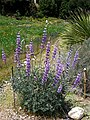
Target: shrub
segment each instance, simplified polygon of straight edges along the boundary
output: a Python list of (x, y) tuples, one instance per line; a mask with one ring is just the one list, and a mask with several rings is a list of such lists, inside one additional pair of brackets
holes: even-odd
[[(82, 43), (82, 45), (79, 44), (73, 45), (73, 50), (77, 49), (75, 48), (80, 48), (79, 53), (79, 61), (77, 65), (78, 65), (78, 67), (79, 71), (83, 71), (85, 67), (87, 71), (87, 80), (86, 87), (87, 85), (86, 90), (86, 92), (87, 94), (90, 93), (90, 76), (89, 78), (90, 74), (90, 49), (89, 51), (90, 47), (90, 38), (86, 40)], [(82, 92), (81, 95), (83, 92), (83, 80), (80, 86), (80, 88)], [(77, 70), (77, 69), (76, 68), (76, 70)], [(89, 95), (87, 95), (87, 96), (88, 96)]]
[[(63, 113), (63, 109), (66, 113), (67, 112), (66, 108), (67, 104), (65, 101), (64, 91), (64, 87), (63, 85), (63, 89), (61, 93), (57, 93), (57, 88), (58, 90), (59, 85), (58, 85), (54, 87), (52, 86), (53, 82), (53, 78), (54, 78), (53, 72), (49, 73), (47, 80), (47, 81), (43, 86), (41, 81), (42, 79), (42, 72), (40, 72), (39, 68), (34, 68), (33, 72), (31, 73), (29, 77), (26, 77), (25, 75), (25, 71), (22, 71), (18, 72), (18, 71), (14, 74), (16, 74), (14, 78), (14, 86), (13, 86), (16, 92), (18, 92), (20, 96), (19, 95), (21, 107), (27, 111), (27, 112), (31, 112), (36, 114), (38, 115), (55, 116), (60, 115), (60, 117)], [(21, 73), (21, 74), (18, 73), (22, 72)]]
[[(13, 77), (14, 83), (11, 85), (13, 85), (13, 89), (19, 94), (20, 99), (20, 103), (23, 109), (27, 110), (27, 112), (31, 112), (36, 114), (41, 115), (55, 116), (60, 115), (60, 117), (63, 113), (63, 111), (66, 112), (69, 110), (69, 106), (67, 110), (67, 106), (70, 105), (68, 101), (68, 104), (65, 100), (65, 97), (69, 91), (70, 92), (73, 88), (76, 88), (79, 83), (80, 85), (81, 74), (83, 74), (79, 71), (78, 75), (77, 72), (74, 72), (77, 66), (76, 67), (78, 60), (79, 56), (79, 52), (78, 49), (75, 53), (74, 57), (73, 59), (72, 52), (71, 48), (66, 58), (63, 54), (59, 54), (60, 52), (57, 46), (59, 45), (55, 44), (53, 51), (51, 51), (51, 45), (48, 41), (46, 45), (47, 38), (46, 29), (45, 27), (41, 43), (40, 52), (39, 56), (36, 60), (34, 56), (33, 42), (31, 41), (29, 45), (27, 46), (26, 61), (26, 67), (22, 67), (22, 65), (20, 59), (20, 35), (18, 32), (17, 39), (17, 44), (16, 48), (15, 55), (17, 66), (18, 69), (16, 69)], [(46, 54), (43, 55), (44, 51), (42, 50), (46, 49)], [(33, 62), (36, 61), (35, 63)], [(37, 65), (36, 63), (37, 61)]]

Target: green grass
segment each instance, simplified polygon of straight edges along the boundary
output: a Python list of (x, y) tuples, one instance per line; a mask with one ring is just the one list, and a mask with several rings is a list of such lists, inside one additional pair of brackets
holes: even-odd
[[(32, 37), (34, 44), (34, 46), (36, 50), (39, 49), (39, 45), (40, 45), (43, 32), (44, 26), (45, 28), (45, 23), (46, 19), (50, 22), (49, 23), (47, 30), (48, 28), (48, 36), (52, 36), (51, 37), (52, 42), (54, 42), (56, 37), (64, 32), (65, 28), (65, 26), (64, 21), (56, 18), (49, 18), (37, 19), (33, 19), (32, 17), (26, 18), (28, 17), (23, 17), (22, 20), (16, 20), (16, 18), (10, 17), (0, 16), (0, 64), (1, 62), (0, 67), (0, 81), (2, 81), (2, 79), (7, 79), (7, 76), (9, 76), (11, 71), (10, 72), (11, 67), (13, 64), (13, 56), (16, 45), (16, 36), (19, 31), (20, 31), (21, 39), (22, 40), (24, 39), (26, 42), (27, 45), (30, 41)], [(7, 58), (7, 65), (5, 65), (2, 63), (1, 56), (2, 48), (4, 48)]]
[[(16, 20), (15, 18), (0, 16), (0, 57), (1, 55), (1, 51), (2, 47), (5, 49), (7, 56), (14, 52), (16, 41), (16, 35), (18, 32), (19, 30), (21, 35), (21, 40), (24, 39), (25, 39), (26, 43), (30, 43), (29, 42), (31, 38), (36, 39), (34, 38), (40, 37), (42, 36), (44, 25), (45, 27), (45, 22), (46, 18), (37, 20), (37, 19), (28, 18), (24, 18), (21, 20)], [(53, 36), (52, 37), (58, 34), (59, 33), (63, 32), (65, 28), (64, 22), (62, 20), (54, 18), (47, 18), (49, 19), (48, 34), (49, 35)], [(35, 43), (38, 43), (38, 41), (35, 41)]]

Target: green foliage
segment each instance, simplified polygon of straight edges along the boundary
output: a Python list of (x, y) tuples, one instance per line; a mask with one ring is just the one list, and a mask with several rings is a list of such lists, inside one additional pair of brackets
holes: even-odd
[(90, 36), (90, 18), (89, 13), (85, 12), (87, 11), (82, 11), (81, 9), (77, 10), (79, 11), (71, 12), (70, 16), (71, 16), (70, 24), (71, 23), (67, 29), (67, 30), (63, 36), (63, 38), (67, 39), (66, 40), (66, 43), (69, 44), (73, 45), (71, 44), (81, 43), (85, 40), (87, 40)]
[(4, 15), (11, 15), (11, 16), (17, 13), (18, 10), (21, 16), (25, 16), (23, 15), (27, 16), (33, 16), (34, 17), (36, 13), (36, 8), (33, 2), (33, 0), (28, 1), (30, 0), (1, 0), (1, 5), (0, 10), (1, 8), (1, 14)]
[[(86, 9), (87, 11), (90, 10), (90, 0), (85, 1), (87, 0), (47, 0), (49, 1), (45, 0), (37, 0), (38, 6), (39, 7), (36, 7), (33, 0), (1, 0), (0, 3), (0, 13), (3, 15), (12, 15), (16, 14), (16, 11), (20, 11), (19, 12), (21, 16), (26, 16), (41, 17), (45, 16), (49, 17), (50, 16), (55, 17), (59, 17), (65, 19), (69, 16), (69, 11), (74, 11), (74, 10), (79, 8), (79, 7), (85, 10)], [(23, 8), (23, 12), (22, 10)]]
[(90, 11), (90, 1), (89, 0), (85, 1), (87, 0), (62, 0), (59, 13), (59, 16), (64, 19), (68, 19), (66, 18), (70, 16), (69, 12), (70, 14), (70, 11), (73, 11), (74, 13), (74, 11), (79, 9), (80, 8), (83, 10)]
[(27, 77), (25, 76), (25, 72), (24, 70), (16, 71), (18, 70), (14, 71), (17, 73), (14, 73), (14, 78), (13, 76), (14, 82), (13, 87), (15, 91), (15, 92), (19, 93), (20, 103), (22, 107), (23, 108), (28, 112), (34, 113), (38, 115), (51, 116), (58, 116), (56, 115), (62, 116), (63, 112), (63, 110), (66, 111), (68, 105), (70, 105), (65, 102), (65, 93), (64, 86), (63, 84), (63, 89), (61, 93), (57, 93), (58, 85), (55, 86), (55, 87), (51, 84), (53, 84), (53, 80), (54, 76), (53, 71), (49, 72), (47, 81), (44, 85), (41, 83), (42, 79), (43, 69), (41, 70), (38, 69), (40, 68), (34, 68), (29, 77)]
[[(55, 16), (53, 17), (57, 16), (58, 17), (59, 13), (58, 15), (59, 11), (59, 4), (57, 3), (60, 3), (59, 0), (55, 1), (57, 0), (47, 0), (49, 1), (45, 0), (39, 0), (40, 10), (40, 12), (41, 10), (43, 14), (47, 16)], [(53, 13), (54, 13), (54, 14), (53, 15)]]
[(68, 13), (69, 9), (68, 0), (65, 0), (61, 2), (61, 6), (59, 12), (60, 19), (61, 18), (66, 19), (67, 17), (68, 15), (69, 17)]

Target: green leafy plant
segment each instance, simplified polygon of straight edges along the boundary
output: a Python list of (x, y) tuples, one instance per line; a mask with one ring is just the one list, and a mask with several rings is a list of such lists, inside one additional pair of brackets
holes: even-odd
[(20, 71), (16, 71), (14, 79), (14, 82), (13, 87), (16, 92), (19, 93), (20, 103), (22, 108), (26, 110), (28, 112), (30, 112), (38, 115), (49, 116), (59, 116), (57, 115), (62, 116), (64, 114), (63, 111), (63, 109), (66, 113), (67, 111), (67, 106), (70, 107), (69, 104), (70, 106), (69, 102), (68, 105), (65, 100), (65, 94), (64, 87), (63, 85), (63, 89), (61, 93), (57, 93), (58, 85), (54, 87), (52, 86), (53, 82), (54, 75), (53, 72), (50, 72), (48, 76), (47, 81), (43, 86), (41, 82), (42, 78), (42, 74), (44, 73), (40, 72), (39, 68), (34, 68), (33, 72), (31, 73), (29, 77), (27, 77), (25, 76), (25, 72), (24, 70)]
[[(20, 99), (20, 103), (23, 109), (25, 109), (25, 111), (33, 113), (38, 115), (49, 116), (61, 116), (65, 114), (69, 109), (70, 105), (69, 100), (67, 103), (65, 99), (65, 98), (68, 93), (80, 83), (81, 76), (81, 72), (77, 74), (77, 73), (78, 72), (74, 73), (76, 66), (78, 58), (78, 51), (75, 52), (74, 60), (71, 61), (71, 56), (72, 58), (71, 51), (68, 54), (67, 59), (66, 61), (64, 57), (64, 61), (61, 59), (57, 46), (55, 46), (52, 54), (51, 54), (50, 49), (50, 42), (47, 43), (46, 48), (46, 56), (44, 59), (41, 52), (40, 53), (40, 62), (34, 65), (32, 62), (32, 58), (34, 54), (33, 48), (33, 44), (34, 43), (30, 42), (29, 51), (27, 51), (26, 58), (26, 68), (22, 67), (21, 66), (20, 61), (21, 60), (17, 59), (17, 68), (19, 68), (15, 70), (13, 78), (14, 83), (12, 84), (13, 86), (14, 91), (18, 93)], [(41, 46), (41, 51), (43, 50), (45, 46), (45, 45), (44, 41), (43, 41), (41, 45), (44, 45), (44, 46)], [(20, 51), (19, 50), (16, 55), (18, 58), (20, 54), (19, 53)], [(44, 60), (42, 60), (43, 57)], [(68, 105), (68, 110), (67, 108)], [(56, 57), (57, 55), (57, 59)], [(18, 64), (19, 62), (19, 66)], [(76, 77), (76, 81), (75, 79)]]

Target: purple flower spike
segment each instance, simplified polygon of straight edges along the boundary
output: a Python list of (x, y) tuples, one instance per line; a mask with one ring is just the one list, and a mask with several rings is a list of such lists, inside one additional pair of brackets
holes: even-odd
[(57, 93), (60, 93), (62, 90), (62, 84), (60, 84), (60, 86), (58, 88)]
[(56, 57), (57, 51), (58, 49), (56, 45), (54, 47), (53, 56), (52, 54), (52, 59), (55, 59)]
[(48, 60), (50, 55), (50, 42), (48, 42), (46, 48), (46, 58), (45, 62), (46, 64)]
[(46, 28), (44, 28), (42, 40), (42, 43), (45, 43), (47, 38), (47, 33)]
[(32, 40), (29, 45), (30, 53), (30, 55), (34, 55), (33, 44)]
[(46, 28), (44, 28), (43, 33), (42, 40), (40, 48), (43, 49), (47, 39), (47, 32)]
[(48, 42), (46, 48), (46, 55), (49, 56), (50, 50), (50, 42)]
[(50, 64), (49, 59), (45, 65), (45, 68), (44, 73), (42, 79), (42, 84), (43, 84), (47, 81), (48, 73), (50, 68)]
[(20, 33), (18, 31), (16, 42), (17, 47), (16, 45), (16, 47), (17, 51), (15, 51), (19, 54), (20, 54), (21, 48), (21, 44), (20, 37)]
[(19, 56), (18, 58), (17, 65), (18, 68), (21, 68), (22, 67)]
[(80, 82), (81, 77), (81, 73), (78, 73), (78, 74), (75, 81), (74, 80), (73, 88), (77, 87)]
[(18, 31), (17, 38), (17, 45), (20, 44), (20, 33)]
[(2, 59), (6, 65), (6, 55), (4, 49), (2, 49)]
[(59, 81), (60, 75), (62, 74), (63, 70), (63, 66), (60, 62), (60, 59), (58, 59), (57, 67), (56, 70), (56, 74), (54, 79), (54, 83), (53, 86), (55, 86)]
[(18, 31), (16, 42), (16, 49), (14, 55), (14, 62), (17, 63), (17, 67), (19, 68), (23, 66), (21, 66), (20, 57), (21, 45), (20, 37), (20, 33)]
[(30, 66), (31, 68), (30, 63), (30, 54), (27, 53), (26, 56), (26, 75), (29, 76), (30, 74)]
[(69, 69), (71, 60), (71, 56), (72, 50), (71, 48), (70, 51), (69, 50), (66, 62), (66, 69)]
[(79, 57), (79, 53), (80, 52), (76, 51), (74, 58), (72, 65), (72, 68), (75, 68), (75, 66), (77, 63)]
[(40, 46), (41, 50), (44, 49), (44, 44), (42, 42)]
[(20, 56), (19, 56), (17, 48), (16, 47), (16, 51), (14, 53), (14, 62), (17, 63), (17, 67), (20, 68), (22, 67), (20, 60)]
[(17, 51), (17, 47), (14, 53), (14, 61), (16, 64), (18, 60), (17, 55), (18, 57)]
[(66, 67), (65, 65), (66, 69), (66, 71), (67, 79), (69, 77), (68, 74), (69, 76), (68, 72), (71, 66), (70, 67), (71, 63), (71, 59), (72, 49), (71, 47), (70, 49), (67, 56), (66, 63)]

